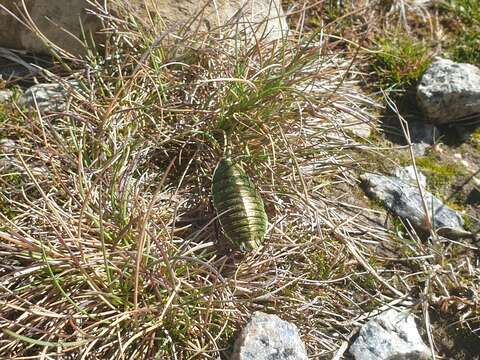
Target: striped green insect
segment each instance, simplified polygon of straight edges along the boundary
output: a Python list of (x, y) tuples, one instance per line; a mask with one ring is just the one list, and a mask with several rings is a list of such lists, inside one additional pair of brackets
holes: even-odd
[(213, 203), (219, 217), (220, 223), (226, 237), (242, 251), (252, 250), (258, 248), (262, 243), (265, 237), (267, 231), (268, 219), (265, 211), (264, 204), (254, 185), (240, 166), (236, 164), (230, 159), (221, 159), (214, 172), (212, 182), (212, 189)]

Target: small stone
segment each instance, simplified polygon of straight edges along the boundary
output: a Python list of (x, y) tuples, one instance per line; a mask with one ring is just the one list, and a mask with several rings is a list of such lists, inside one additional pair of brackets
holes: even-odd
[(444, 144), (440, 143), (438, 143), (433, 146), (433, 151), (438, 154), (440, 154), (440, 155), (445, 153)]
[(423, 143), (416, 143), (412, 144), (412, 149), (415, 156), (418, 157), (425, 156), (427, 149), (431, 147), (430, 145)]
[(361, 329), (358, 337), (352, 345), (349, 350), (356, 360), (385, 360), (389, 359), (402, 360), (425, 360), (431, 358), (431, 351), (424, 343), (419, 334), (413, 316), (407, 311), (400, 311), (391, 309), (384, 312), (367, 322)]
[(73, 90), (79, 91), (79, 83), (75, 81), (69, 81), (62, 83), (56, 83), (40, 84), (32, 86), (28, 89), (25, 92), (19, 99), (19, 105), (34, 108), (35, 110), (38, 104), (38, 108), (42, 113), (56, 111), (60, 112), (66, 110), (69, 94)]
[(456, 63), (446, 59), (438, 58), (431, 65), (424, 74), (417, 88), (417, 100), (428, 120), (437, 124), (446, 124), (463, 120), (465, 117), (475, 115), (480, 113), (480, 69), (474, 65), (463, 63)]
[(0, 167), (1, 171), (6, 172), (10, 171), (11, 169), (15, 167), (15, 163), (12, 159), (12, 155), (14, 155), (16, 150), (19, 150), (19, 146), (15, 140), (5, 138), (0, 140)]
[[(386, 176), (368, 173), (361, 176), (365, 192), (369, 196), (383, 202), (388, 209), (398, 216), (410, 222), (415, 228), (427, 231), (429, 230), (426, 220), (422, 197), (418, 188), (394, 176)], [(444, 204), (436, 197), (429, 192), (424, 190), (423, 193), (425, 201), (434, 229), (438, 230), (444, 228), (453, 229), (457, 231), (449, 233), (465, 234), (463, 226), (464, 222), (461, 216), (455, 211)]]
[(347, 125), (346, 124), (345, 129), (349, 130), (355, 135), (362, 138), (367, 139), (370, 137), (372, 129), (370, 125), (362, 122), (359, 122), (359, 123)]
[(275, 315), (271, 315), (260, 312), (255, 312), (250, 320), (236, 340), (234, 346), (233, 354), (231, 360), (307, 360), (305, 347), (299, 335), (298, 329), (295, 325), (281, 319)]
[(5, 138), (0, 140), (0, 151), (6, 153), (12, 153), (17, 147), (17, 142), (11, 139)]
[(471, 165), (467, 160), (463, 159), (461, 161), (460, 159), (460, 164), (464, 166), (465, 168), (470, 169), (471, 167)]
[[(417, 186), (417, 180), (415, 171), (415, 167), (412, 165), (404, 167), (399, 167), (395, 169), (394, 175), (398, 178), (414, 186)], [(419, 182), (422, 187), (422, 188), (426, 188), (426, 176), (417, 169), (418, 178)]]
[(7, 89), (8, 90), (0, 90), (0, 103), (4, 103), (8, 101), (13, 97), (13, 93), (12, 91)]

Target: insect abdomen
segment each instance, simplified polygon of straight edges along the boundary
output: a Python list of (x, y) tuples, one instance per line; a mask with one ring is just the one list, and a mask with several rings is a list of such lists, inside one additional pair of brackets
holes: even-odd
[(212, 186), (213, 204), (219, 216), (219, 220), (226, 236), (236, 245), (242, 250), (251, 250), (260, 246), (264, 239), (267, 229), (267, 225), (268, 221), (263, 202), (253, 184), (240, 167), (234, 164), (228, 159), (222, 159), (217, 166), (213, 175)]

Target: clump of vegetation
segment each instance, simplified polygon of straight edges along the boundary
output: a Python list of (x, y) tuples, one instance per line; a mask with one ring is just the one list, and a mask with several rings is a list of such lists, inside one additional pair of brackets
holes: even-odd
[(480, 65), (480, 4), (478, 1), (464, 0), (450, 0), (443, 4), (443, 7), (447, 9), (450, 14), (454, 14), (458, 19), (456, 25), (453, 30), (453, 38), (447, 49), (447, 54), (456, 61)]
[(352, 5), (345, 1), (329, 0), (320, 2), (309, 0), (283, 0), (282, 2), (285, 10), (292, 14), (287, 18), (293, 28), (311, 33), (316, 33), (322, 28), (328, 29), (328, 35), (334, 35), (338, 36), (349, 28), (352, 24), (352, 17), (346, 16), (351, 10)]
[(456, 38), (455, 45), (450, 46), (450, 51), (447, 51), (448, 55), (457, 62), (461, 62), (479, 65), (480, 63), (480, 26), (478, 30), (470, 31), (463, 31), (458, 33)]
[[(180, 34), (158, 43), (159, 30), (154, 25), (127, 24), (127, 16), (110, 28), (129, 26), (111, 37), (108, 56), (91, 55), (82, 62), (89, 71), (70, 74), (81, 84), (82, 91), (74, 91), (70, 108), (66, 112), (46, 114), (16, 110), (24, 120), (15, 124), (3, 124), (8, 138), (17, 139), (15, 151), (8, 153), (9, 164), (0, 163), (2, 171), (13, 165), (21, 181), (9, 178), (9, 186), (0, 188), (2, 202), (0, 252), (8, 270), (0, 269), (2, 295), (0, 310), (0, 354), (15, 358), (38, 354), (67, 358), (69, 354), (100, 359), (219, 358), (233, 334), (255, 309), (277, 310), (285, 319), (324, 328), (329, 335), (320, 342), (313, 336), (305, 339), (311, 351), (327, 353), (351, 330), (334, 328), (319, 313), (325, 309), (348, 318), (361, 311), (351, 291), (355, 285), (329, 280), (359, 271), (351, 253), (339, 252), (338, 242), (355, 241), (348, 234), (354, 222), (345, 223), (326, 203), (324, 194), (332, 184), (348, 182), (356, 162), (341, 150), (353, 143), (337, 121), (345, 112), (371, 122), (365, 99), (356, 92), (357, 77), (351, 62), (326, 47), (321, 49), (304, 42), (263, 43), (199, 33)], [(218, 230), (210, 199), (211, 177), (217, 162), (226, 155), (241, 163), (262, 194), (270, 224), (264, 248), (242, 255), (226, 247)], [(325, 268), (313, 273), (311, 266), (318, 253), (345, 258), (341, 273)], [(338, 308), (338, 294), (344, 292), (345, 309)], [(387, 235), (383, 229), (378, 229), (378, 240)], [(317, 298), (320, 287), (325, 297)], [(348, 246), (364, 247), (361, 242)]]
[(429, 65), (431, 61), (427, 47), (422, 42), (416, 41), (414, 38), (401, 34), (400, 35), (381, 38), (378, 42), (378, 50), (375, 54), (375, 58), (373, 66), (376, 76), (378, 76), (380, 85), (387, 89), (404, 90), (416, 83)]

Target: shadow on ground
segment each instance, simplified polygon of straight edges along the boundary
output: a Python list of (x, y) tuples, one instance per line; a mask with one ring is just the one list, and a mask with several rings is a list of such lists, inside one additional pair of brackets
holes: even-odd
[[(416, 84), (392, 97), (398, 109), (399, 113), (409, 124), (410, 134), (414, 143), (422, 140), (430, 141), (429, 137), (433, 137), (432, 142), (436, 143), (440, 141), (449, 147), (456, 148), (467, 142), (471, 139), (471, 135), (480, 127), (480, 115), (471, 117), (455, 123), (451, 125), (434, 126), (426, 120), (416, 100)], [(386, 107), (384, 112), (380, 115), (380, 127), (388, 140), (397, 145), (406, 145), (407, 142), (397, 115), (392, 109)]]

